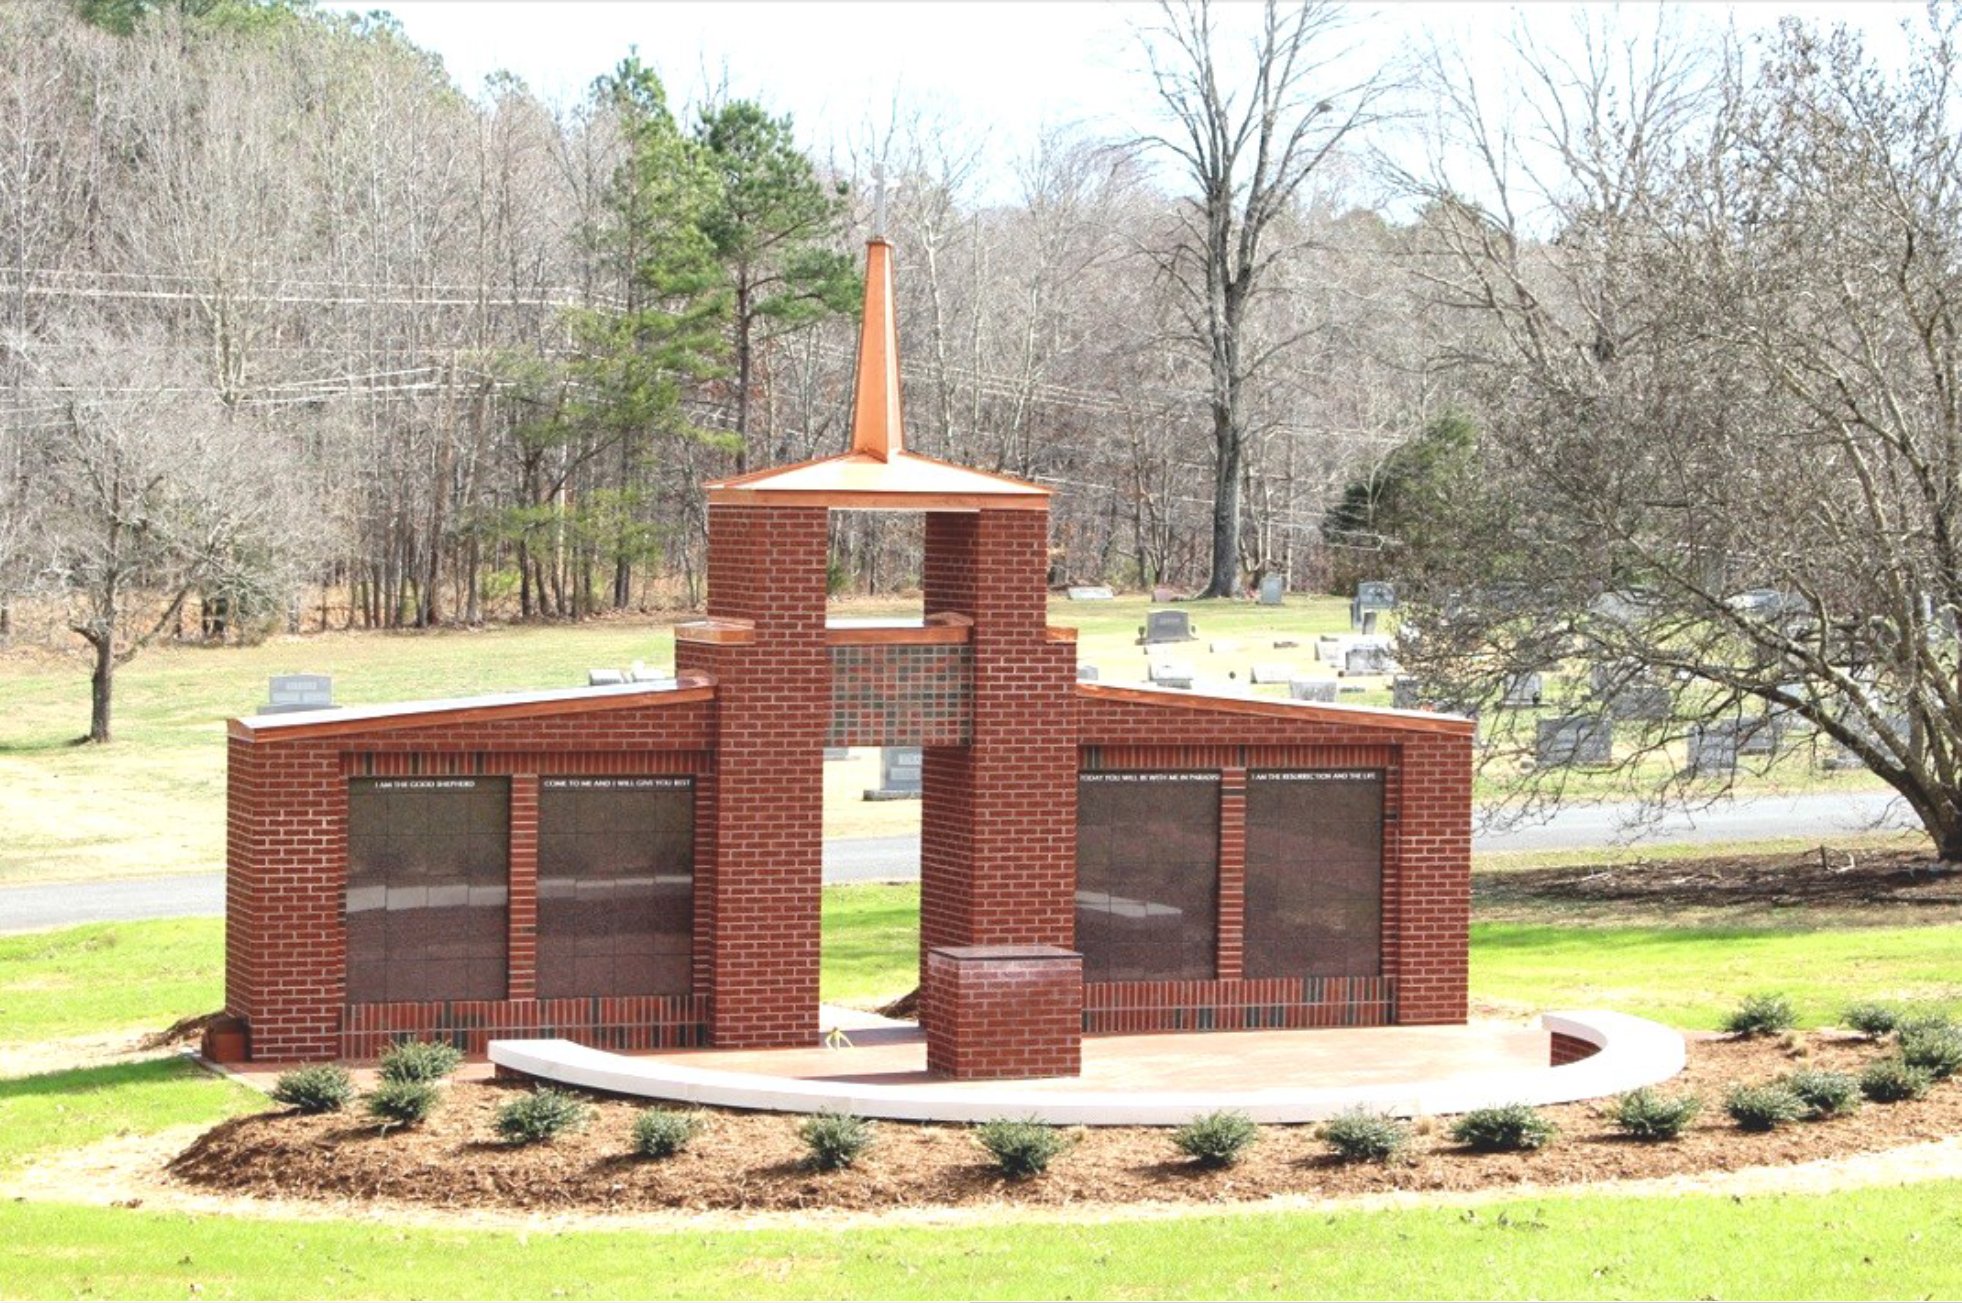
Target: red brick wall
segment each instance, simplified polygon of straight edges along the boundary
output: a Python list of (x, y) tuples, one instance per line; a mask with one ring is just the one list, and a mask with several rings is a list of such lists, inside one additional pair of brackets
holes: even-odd
[[(1332, 716), (1303, 711), (1285, 716), (1206, 708), (1194, 700), (1153, 703), (1109, 697), (1088, 688), (1078, 693), (1082, 765), (1087, 769), (1218, 769), (1222, 771), (1220, 971), (1218, 982), (1095, 985), (1086, 993), (1086, 1015), (1092, 1030), (1138, 1030), (1243, 1025), (1257, 1008), (1263, 1025), (1366, 1025), (1374, 1022), (1462, 1023), (1467, 1015), (1466, 969), (1469, 926), (1471, 743), (1470, 736), (1407, 728), (1363, 714)], [(1383, 934), (1381, 979), (1296, 979), (1291, 983), (1237, 983), (1242, 937), (1228, 916), (1244, 900), (1244, 773), (1250, 768), (1380, 769), (1384, 774)]]
[(929, 1071), (959, 1079), (1077, 1076), (1081, 1069), (1083, 980), (1081, 956), (1057, 947), (940, 947), (928, 952), (921, 1010)]
[(827, 746), (959, 746), (970, 740), (971, 656), (967, 645), (837, 645), (829, 648), (831, 705)]
[[(713, 801), (714, 776), (708, 769), (715, 706), (699, 699), (665, 703), (640, 698), (608, 711), (399, 728), (323, 738), (233, 738), (229, 744), (226, 1009), (248, 1025), (251, 1056), (260, 1060), (324, 1059), (359, 1054), (398, 1031), (442, 1030), (474, 1045), (492, 1023), (505, 1030), (559, 1028), (570, 1034), (627, 1034), (606, 1010), (590, 1009), (567, 1021), (523, 998), (526, 971), (535, 955), (535, 888), (520, 881), (524, 862), (535, 885), (535, 785), (522, 777), (544, 773), (697, 773), (699, 801)], [(466, 774), (513, 776), (512, 980), (504, 1002), (456, 1002), (455, 1006), (347, 1006), (345, 1000), (344, 897), (347, 873), (347, 779), (353, 775)], [(666, 1009), (657, 1036), (691, 1037), (700, 1018), (690, 1009)]]
[(828, 513), (823, 507), (759, 507), (716, 505), (710, 508), (708, 615), (754, 621), (754, 642), (728, 645), (677, 642), (677, 669), (707, 669), (717, 678), (717, 804), (712, 814), (697, 821), (713, 823), (712, 869), (697, 876), (697, 893), (713, 898), (706, 916), (706, 988), (712, 999), (711, 1036), (720, 1047), (808, 1044), (816, 1040), (821, 888), (822, 753), (830, 721), (830, 664), (824, 639)]

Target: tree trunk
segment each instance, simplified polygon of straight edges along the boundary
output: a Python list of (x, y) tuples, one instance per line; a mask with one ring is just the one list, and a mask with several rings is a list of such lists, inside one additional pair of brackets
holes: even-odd
[(1211, 575), (1203, 597), (1230, 598), (1238, 595), (1241, 510), (1241, 437), (1230, 401), (1214, 406), (1216, 450), (1216, 486), (1212, 520)]
[(105, 745), (112, 740), (112, 704), (115, 668), (113, 635), (108, 637), (87, 636), (95, 653), (91, 684), (92, 712), (88, 742)]

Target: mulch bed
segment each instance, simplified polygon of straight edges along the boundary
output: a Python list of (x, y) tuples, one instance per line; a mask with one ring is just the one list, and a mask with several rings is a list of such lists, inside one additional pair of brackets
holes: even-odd
[(227, 1122), (202, 1137), (169, 1166), (177, 1178), (203, 1188), (261, 1197), (395, 1199), (435, 1207), (560, 1211), (876, 1209), (967, 1205), (1000, 1201), (1032, 1205), (1153, 1201), (1232, 1202), (1285, 1194), (1339, 1196), (1389, 1191), (1454, 1191), (1703, 1173), (1877, 1151), (1962, 1134), (1962, 1083), (1943, 1082), (1924, 1101), (1868, 1106), (1852, 1117), (1796, 1124), (1766, 1135), (1740, 1132), (1723, 1113), (1721, 1098), (1731, 1084), (1766, 1080), (1801, 1066), (1854, 1071), (1884, 1050), (1837, 1034), (1815, 1033), (1794, 1041), (1693, 1040), (1687, 1072), (1662, 1089), (1695, 1091), (1705, 1099), (1705, 1113), (1680, 1141), (1649, 1146), (1616, 1138), (1590, 1103), (1548, 1108), (1562, 1133), (1550, 1148), (1531, 1154), (1477, 1155), (1451, 1144), (1444, 1123), (1422, 1124), (1409, 1161), (1387, 1166), (1335, 1163), (1309, 1126), (1268, 1127), (1242, 1164), (1223, 1171), (1196, 1170), (1174, 1151), (1165, 1128), (1089, 1128), (1044, 1176), (1012, 1183), (997, 1175), (965, 1127), (880, 1123), (876, 1143), (852, 1169), (823, 1175), (806, 1169), (795, 1116), (709, 1111), (704, 1133), (686, 1154), (658, 1163), (629, 1156), (629, 1128), (645, 1102), (597, 1098), (591, 1126), (550, 1143), (517, 1149), (496, 1140), (492, 1116), (523, 1086), (488, 1081), (453, 1084), (438, 1114), (422, 1127), (380, 1135), (359, 1112), (314, 1118), (271, 1112)]
[(1962, 867), (1943, 862), (1924, 851), (1898, 850), (1856, 851), (1824, 847), (1808, 852), (1653, 861), (1637, 857), (1611, 865), (1475, 873), (1474, 908), (1481, 918), (1511, 916), (1507, 906), (1612, 906), (1618, 908), (1737, 910), (1805, 908), (1862, 911), (1882, 907), (1901, 907), (1940, 912), (1962, 905)]

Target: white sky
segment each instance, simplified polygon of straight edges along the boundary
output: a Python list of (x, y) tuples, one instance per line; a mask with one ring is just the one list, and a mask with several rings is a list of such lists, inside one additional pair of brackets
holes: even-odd
[[(622, 0), (323, 0), (327, 9), (392, 11), (412, 41), (441, 55), (454, 79), (473, 94), (492, 70), (513, 71), (549, 100), (572, 100), (633, 47), (663, 76), (673, 102), (684, 106), (726, 78), (730, 93), (794, 115), (801, 139), (815, 154), (844, 156), (899, 104), (939, 113), (987, 137), (989, 167), (985, 188), (999, 195), (1011, 190), (1011, 162), (1028, 151), (1045, 125), (1080, 124), (1099, 135), (1124, 136), (1150, 126), (1154, 105), (1134, 30), (1156, 18), (1156, 6), (1136, 0), (795, 0), (663, 0), (657, 3)], [(1571, 29), (1579, 4), (1409, 0), (1357, 7), (1352, 35), (1366, 59), (1412, 49), (1434, 33), (1497, 59), (1498, 43), (1517, 15), (1550, 40)], [(1677, 5), (1696, 21), (1734, 22), (1746, 30), (1772, 26), (1783, 14), (1857, 24), (1878, 49), (1899, 44), (1894, 29), (1924, 12), (1921, 3), (1748, 2)], [(1250, 3), (1219, 4), (1223, 25), (1246, 22), (1258, 12)], [(1654, 6), (1628, 5), (1622, 17), (1646, 17)]]

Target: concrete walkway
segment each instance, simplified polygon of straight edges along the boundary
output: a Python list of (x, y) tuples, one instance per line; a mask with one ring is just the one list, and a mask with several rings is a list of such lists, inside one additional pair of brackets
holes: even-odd
[[(910, 1121), (978, 1122), (997, 1117), (1024, 1117), (1061, 1125), (1179, 1125), (1219, 1108), (1241, 1111), (1259, 1123), (1302, 1123), (1361, 1106), (1404, 1116), (1453, 1114), (1508, 1103), (1551, 1104), (1596, 1098), (1667, 1080), (1682, 1071), (1687, 1057), (1682, 1035), (1655, 1022), (1609, 1011), (1546, 1014), (1539, 1029), (1489, 1022), (1449, 1027), (1395, 1027), (1085, 1036), (1080, 1077), (1034, 1080), (951, 1081), (927, 1073), (924, 1037), (914, 1025), (896, 1025), (851, 1032), (851, 1046), (764, 1050), (704, 1050), (625, 1055), (553, 1038), (491, 1041), (487, 1056), (496, 1066), (547, 1081), (617, 1094), (721, 1107), (797, 1113), (827, 1111)], [(1550, 1033), (1556, 1032), (1597, 1046), (1589, 1057), (1555, 1067), (1550, 1062)]]

